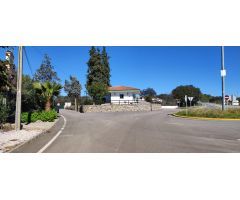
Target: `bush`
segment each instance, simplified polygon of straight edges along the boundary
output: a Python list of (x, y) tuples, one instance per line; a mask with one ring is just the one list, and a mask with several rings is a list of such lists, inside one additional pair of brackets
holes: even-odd
[(28, 123), (35, 122), (39, 120), (45, 122), (53, 122), (57, 117), (57, 112), (54, 110), (49, 110), (51, 111), (47, 111), (31, 112), (26, 112), (22, 113), (21, 118), (22, 123)]
[(2, 126), (6, 121), (8, 117), (9, 111), (8, 107), (5, 105), (0, 105), (0, 128), (2, 128)]
[(152, 96), (146, 96), (145, 99), (146, 102), (150, 102), (151, 104), (152, 100)]

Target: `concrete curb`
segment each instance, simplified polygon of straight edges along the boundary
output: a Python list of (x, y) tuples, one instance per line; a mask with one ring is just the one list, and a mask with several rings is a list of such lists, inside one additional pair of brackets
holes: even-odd
[(200, 117), (183, 116), (175, 114), (170, 114), (175, 117), (189, 119), (198, 120), (202, 120), (217, 121), (240, 121), (240, 119), (230, 118), (214, 118)]
[(45, 134), (56, 125), (60, 118), (61, 116), (62, 118), (61, 114), (59, 118), (58, 118), (53, 126), (47, 130), (46, 130), (30, 139), (31, 140), (24, 141), (26, 142), (21, 143), (9, 151), (3, 152), (6, 153), (11, 153), (18, 149), (19, 148), (20, 148), (25, 145), (32, 142), (44, 134)]

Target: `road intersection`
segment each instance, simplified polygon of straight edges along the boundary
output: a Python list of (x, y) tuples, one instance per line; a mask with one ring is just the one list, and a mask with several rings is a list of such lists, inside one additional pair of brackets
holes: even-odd
[[(61, 114), (66, 118), (66, 126), (55, 139), (43, 152), (56, 153), (79, 153), (83, 152), (88, 153), (94, 152), (95, 153), (113, 153), (117, 152), (128, 153), (133, 153), (137, 152), (142, 153), (156, 153), (160, 152), (167, 153), (185, 153), (189, 152), (193, 153), (210, 152), (240, 152), (240, 123), (237, 121), (216, 121), (196, 120), (177, 118), (170, 115), (169, 114), (177, 111), (167, 110), (163, 110), (151, 112), (130, 112), (108, 113), (86, 113), (84, 114), (67, 110), (61, 110)], [(48, 134), (52, 137), (45, 134), (42, 139), (41, 137), (19, 149), (15, 152), (38, 152), (56, 135), (57, 129), (61, 129), (64, 123), (62, 118), (53, 131)]]

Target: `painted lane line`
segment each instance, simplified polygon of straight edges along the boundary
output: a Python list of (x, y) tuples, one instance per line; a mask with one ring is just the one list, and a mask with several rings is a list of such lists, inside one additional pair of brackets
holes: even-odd
[(60, 116), (62, 116), (64, 120), (64, 124), (62, 128), (58, 132), (47, 144), (40, 149), (37, 153), (42, 153), (55, 141), (62, 132), (64, 129), (66, 125), (67, 120), (66, 119), (63, 115)]

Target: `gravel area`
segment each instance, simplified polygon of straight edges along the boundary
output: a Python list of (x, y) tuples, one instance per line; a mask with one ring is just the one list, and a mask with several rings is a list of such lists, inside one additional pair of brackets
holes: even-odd
[(17, 146), (35, 137), (40, 134), (49, 129), (56, 123), (58, 119), (57, 119), (53, 122), (44, 122), (38, 121), (34, 123), (27, 124), (23, 124), (23, 129), (18, 132), (14, 130), (3, 132), (5, 131), (0, 130), (0, 153), (6, 152), (11, 150)]

